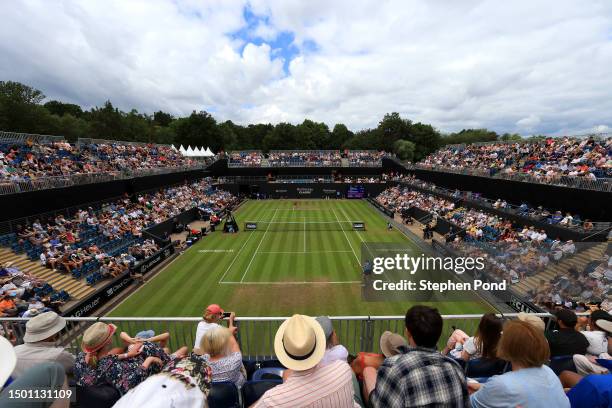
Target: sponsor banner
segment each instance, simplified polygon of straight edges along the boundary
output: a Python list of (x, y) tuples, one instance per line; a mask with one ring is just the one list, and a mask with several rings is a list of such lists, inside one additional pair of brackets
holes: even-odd
[(361, 222), (353, 222), (353, 229), (356, 230), (365, 230), (365, 223)]
[[(128, 272), (116, 278), (103, 287), (98, 290), (75, 306), (62, 314), (67, 317), (83, 317), (91, 314), (100, 307), (104, 305), (129, 287), (133, 280)], [(163, 248), (157, 253), (135, 266), (132, 270), (137, 273), (145, 274), (174, 253), (174, 247), (170, 244)]]
[(530, 302), (527, 302), (511, 293), (510, 300), (506, 303), (517, 312), (534, 313), (539, 313), (543, 311), (538, 308)]
[(140, 273), (144, 275), (164, 260), (171, 256), (174, 252), (174, 245), (168, 245), (152, 256), (138, 264), (132, 269), (135, 273)]
[(246, 222), (245, 225), (245, 230), (256, 230), (257, 228), (257, 223), (255, 222)]
[(300, 195), (310, 195), (313, 193), (314, 189), (312, 188), (297, 188), (297, 193)]

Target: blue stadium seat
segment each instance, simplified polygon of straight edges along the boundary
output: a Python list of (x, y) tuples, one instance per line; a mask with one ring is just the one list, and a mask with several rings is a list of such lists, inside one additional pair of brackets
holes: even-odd
[(564, 370), (568, 371), (577, 372), (573, 359), (573, 355), (566, 355), (564, 356), (559, 356), (551, 357), (550, 364), (550, 368), (558, 375)]
[(265, 367), (257, 370), (253, 375), (253, 381), (264, 380), (282, 380), (284, 369), (279, 367)]
[(235, 384), (228, 382), (216, 382), (211, 385), (211, 389), (207, 399), (209, 408), (239, 408), (241, 407), (239, 391)]
[(249, 407), (261, 398), (265, 392), (274, 387), (282, 383), (282, 381), (268, 380), (264, 380), (260, 381), (249, 381), (243, 385), (242, 390), (241, 388), (243, 407)]
[(493, 360), (487, 359), (472, 359), (467, 362), (465, 369), (466, 376), (471, 378), (484, 377), (490, 377), (496, 375), (503, 374), (507, 369), (509, 363), (503, 360), (497, 359)]

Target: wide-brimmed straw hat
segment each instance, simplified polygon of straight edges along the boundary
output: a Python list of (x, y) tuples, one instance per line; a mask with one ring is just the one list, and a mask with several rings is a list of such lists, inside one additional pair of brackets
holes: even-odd
[(93, 353), (101, 349), (112, 340), (112, 337), (116, 330), (116, 326), (112, 324), (107, 324), (103, 322), (96, 322), (84, 332), (82, 343), (82, 349), (87, 353)]
[(317, 365), (322, 359), (326, 349), (326, 341), (323, 329), (319, 323), (313, 318), (308, 316), (296, 314), (282, 323), (277, 332), (275, 338), (274, 347), (276, 355), (280, 362), (287, 368), (297, 371), (303, 371), (311, 368)]
[[(54, 312), (50, 311), (35, 316), (26, 322), (26, 332), (23, 339), (28, 343), (38, 342), (48, 338), (61, 331), (66, 325), (66, 320)], [(32, 313), (34, 309), (29, 312)]]
[(2, 356), (0, 359), (0, 391), (13, 371), (16, 365), (16, 355), (12, 345), (6, 338), (0, 336), (0, 356)]

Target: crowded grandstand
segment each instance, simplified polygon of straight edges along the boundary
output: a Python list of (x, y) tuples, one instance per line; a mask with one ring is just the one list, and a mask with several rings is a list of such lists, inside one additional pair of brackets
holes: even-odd
[(612, 75), (612, 1), (388, 1), (337, 2), (252, 0), (62, 1), (0, 1), (0, 352), (0, 408), (612, 408)]
[[(3, 175), (6, 183), (100, 172), (186, 168), (205, 172), (192, 180), (58, 211), (37, 214), (4, 223), (5, 233), (1, 235), (2, 347), (12, 369), (6, 371), (7, 391), (44, 378), (38, 386), (73, 392), (79, 406), (141, 406), (154, 395), (166, 404), (219, 407), (250, 406), (412, 406), (419, 405), (480, 406), (545, 403), (557, 406), (603, 406), (595, 375), (608, 375), (608, 333), (612, 333), (610, 291), (612, 279), (611, 222), (584, 206), (584, 212), (540, 205), (537, 196), (528, 201), (460, 189), (461, 185), (439, 185), (427, 176), (427, 171), (454, 173), (459, 168), (488, 171), (487, 177), (514, 171), (538, 177), (538, 183), (555, 184), (555, 175), (607, 180), (612, 155), (610, 139), (565, 139), (540, 142), (442, 148), (415, 164), (403, 162), (390, 153), (369, 151), (260, 151), (220, 152), (210, 161), (197, 163), (172, 146), (90, 143), (46, 142), (35, 134), (30, 138), (3, 142)], [(353, 254), (353, 246), (342, 223), (349, 222), (351, 207), (323, 206), (341, 221), (305, 218), (309, 211), (317, 211), (316, 195), (341, 201), (355, 194), (409, 238), (456, 257), (485, 257), (488, 267), (476, 277), (489, 282), (509, 281), (512, 302), (488, 302), (496, 312), (450, 319), (431, 306), (411, 305), (403, 318), (369, 319), (374, 328), (365, 340), (354, 336), (357, 322), (338, 317), (294, 315), (286, 320), (272, 319), (269, 335), (277, 340), (256, 346), (250, 342), (263, 327), (214, 303), (204, 308), (202, 320), (187, 318), (180, 322), (116, 319), (117, 314), (91, 320), (83, 316), (95, 316), (122, 299), (143, 301), (131, 292), (144, 292), (148, 281), (165, 268), (166, 261), (150, 262), (161, 256), (180, 259), (195, 251), (222, 251), (200, 246), (224, 231), (234, 232), (243, 226), (229, 222), (249, 200), (277, 199), (269, 222), (257, 208), (264, 237), (271, 228), (290, 241), (303, 232), (305, 253), (311, 234), (321, 234), (318, 225), (332, 222), (346, 238)], [(277, 218), (278, 211), (302, 212), (302, 218)], [(233, 283), (231, 264), (218, 284)], [(422, 376), (432, 376), (431, 366), (437, 369), (426, 385), (414, 388)], [(226, 297), (223, 306), (239, 310), (238, 304)], [(520, 391), (512, 391), (516, 378), (523, 378)], [(127, 287), (115, 302), (108, 293), (123, 291)], [(313, 173), (311, 168), (328, 168), (327, 173)], [(238, 284), (251, 284), (245, 277), (251, 262)], [(305, 202), (289, 201), (305, 193)], [(188, 389), (178, 385), (187, 382), (194, 385)], [(171, 396), (158, 387), (173, 389)]]

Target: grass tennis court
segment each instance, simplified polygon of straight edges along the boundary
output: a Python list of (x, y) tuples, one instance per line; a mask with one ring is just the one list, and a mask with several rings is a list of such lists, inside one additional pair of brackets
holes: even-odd
[[(362, 243), (402, 243), (413, 248), (416, 255), (422, 252), (412, 240), (396, 229), (389, 231), (385, 219), (364, 200), (267, 200), (263, 201), (247, 201), (233, 214), (242, 230), (235, 234), (225, 234), (219, 231), (210, 234), (182, 254), (111, 312), (111, 316), (200, 316), (206, 304), (217, 303), (241, 316), (286, 316), (297, 312), (313, 315), (403, 315), (410, 304), (405, 302), (365, 302), (361, 300), (361, 268), (359, 262)], [(439, 302), (434, 305), (446, 314), (481, 313), (491, 309), (474, 296), (458, 302)], [(259, 223), (257, 231), (244, 231), (246, 221)], [(351, 222), (365, 222), (366, 231), (353, 230)]]

